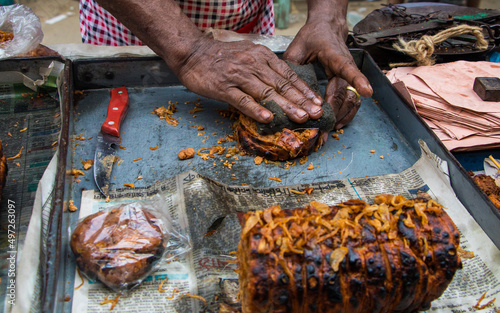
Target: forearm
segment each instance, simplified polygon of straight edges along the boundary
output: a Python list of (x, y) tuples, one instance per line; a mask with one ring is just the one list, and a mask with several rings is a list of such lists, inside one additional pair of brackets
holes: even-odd
[(145, 44), (166, 61), (169, 66), (175, 70), (177, 64), (184, 64), (186, 58), (190, 55), (189, 51), (195, 50), (199, 39), (203, 36), (201, 31), (194, 24), (182, 11), (178, 4), (173, 0), (124, 0), (120, 1), (112, 0), (98, 0), (98, 3), (107, 10), (129, 29)]
[(307, 0), (308, 10), (308, 22), (324, 22), (329, 24), (337, 30), (342, 30), (343, 32), (347, 32), (346, 14), (347, 14), (348, 0)]

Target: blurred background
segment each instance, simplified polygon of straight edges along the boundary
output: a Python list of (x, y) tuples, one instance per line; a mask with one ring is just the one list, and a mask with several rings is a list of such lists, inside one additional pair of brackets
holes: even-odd
[[(79, 29), (78, 0), (1, 0), (0, 4), (9, 4), (16, 3), (23, 4), (31, 8), (41, 20), (44, 37), (42, 44), (81, 43)], [(305, 22), (307, 9), (306, 1), (292, 0), (275, 0), (276, 35), (295, 35)], [(404, 2), (409, 0), (358, 1), (350, 0), (347, 18), (350, 29), (369, 13), (376, 9), (381, 8), (389, 2), (396, 3)], [(471, 5), (486, 9), (500, 9), (500, 0), (467, 0), (463, 0), (463, 4), (467, 2)], [(460, 0), (449, 0), (446, 2), (456, 3), (460, 2)]]

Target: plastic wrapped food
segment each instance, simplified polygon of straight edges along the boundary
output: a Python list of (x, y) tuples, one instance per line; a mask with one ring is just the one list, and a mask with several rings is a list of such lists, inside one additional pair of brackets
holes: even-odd
[(420, 198), (409, 200), (402, 196), (378, 195), (372, 206), (361, 200), (351, 200), (332, 206), (313, 201), (307, 207), (284, 211), (277, 205), (265, 210), (246, 214), (238, 250), (240, 294), (243, 313), (274, 312), (415, 312), (429, 309), (431, 301), (441, 296), (462, 264), (458, 253), (460, 233), (441, 205), (432, 200)]
[(0, 58), (12, 57), (27, 53), (37, 48), (42, 41), (43, 35), (40, 19), (36, 16), (30, 8), (25, 5), (17, 5), (1, 6), (0, 9), (0, 30), (5, 34), (11, 33), (11, 35), (3, 36), (5, 41), (0, 44)]
[[(124, 293), (141, 283), (157, 266), (164, 257), (167, 251), (171, 252), (169, 240), (174, 236), (178, 236), (172, 230), (169, 220), (148, 203), (138, 202), (108, 209), (88, 216), (80, 220), (71, 235), (70, 246), (76, 257), (76, 262), (81, 271), (91, 280), (98, 280), (117, 292)], [(179, 250), (186, 251), (190, 248), (187, 239), (182, 247), (173, 247), (178, 250), (168, 256), (177, 255)]]

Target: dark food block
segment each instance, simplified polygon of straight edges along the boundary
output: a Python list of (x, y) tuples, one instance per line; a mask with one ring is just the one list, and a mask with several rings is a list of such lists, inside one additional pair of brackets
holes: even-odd
[[(330, 104), (323, 102), (322, 106), (323, 110), (323, 115), (317, 120), (310, 119), (304, 123), (296, 123), (288, 119), (286, 115), (279, 105), (274, 101), (261, 101), (260, 104), (270, 110), (274, 115), (274, 120), (270, 123), (257, 123), (257, 129), (260, 135), (266, 135), (282, 131), (285, 128), (292, 130), (299, 129), (318, 128), (323, 131), (328, 132), (332, 131), (334, 128), (336, 120), (335, 114)], [(320, 87), (316, 75), (313, 64), (297, 65), (286, 61), (289, 66), (297, 73), (299, 77), (305, 81), (316, 93), (321, 94)]]
[(491, 101), (500, 102), (500, 78), (496, 77), (476, 77), (474, 84), (473, 89), (480, 98), (484, 101)]

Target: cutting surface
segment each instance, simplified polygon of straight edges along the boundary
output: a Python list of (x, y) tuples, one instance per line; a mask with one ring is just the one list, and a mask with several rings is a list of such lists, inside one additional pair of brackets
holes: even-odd
[[(237, 147), (236, 141), (218, 144), (218, 140), (234, 133), (230, 126), (234, 121), (220, 114), (219, 110), (227, 110), (227, 104), (199, 97), (180, 86), (170, 87), (138, 88), (129, 88), (130, 102), (130, 109), (121, 129), (121, 147), (116, 153), (123, 161), (116, 163), (113, 169), (110, 188), (127, 188), (122, 184), (135, 184), (136, 187), (147, 186), (155, 182), (189, 170), (193, 170), (225, 184), (236, 185), (246, 184), (262, 187), (303, 183), (310, 183), (354, 177), (372, 176), (399, 172), (411, 166), (419, 158), (390, 120), (372, 99), (363, 99), (361, 107), (354, 120), (338, 136), (338, 140), (329, 135), (328, 140), (322, 148), (308, 157), (304, 164), (300, 164), (298, 159), (287, 164), (286, 162), (255, 165), (253, 156), (243, 155), (226, 156), (227, 152), (204, 161), (199, 154), (188, 160), (179, 160), (178, 153), (181, 149), (192, 148), (196, 151), (218, 145), (226, 148)], [(83, 98), (76, 103), (72, 121), (73, 130), (69, 133), (74, 134), (70, 149), (72, 157), (71, 167), (82, 170), (81, 160), (93, 159), (97, 132), (105, 117), (109, 94), (109, 89), (97, 89), (85, 93)], [(170, 103), (176, 103), (177, 111), (171, 116), (179, 121), (176, 128), (151, 112), (157, 107), (168, 107)], [(78, 202), (81, 189), (96, 189), (93, 179), (92, 170), (88, 170), (78, 183), (74, 183), (74, 200)], [(196, 103), (204, 110), (193, 113)], [(281, 182), (269, 179), (276, 176)], [(312, 162), (314, 169), (307, 170)], [(199, 125), (205, 128), (198, 131)]]

